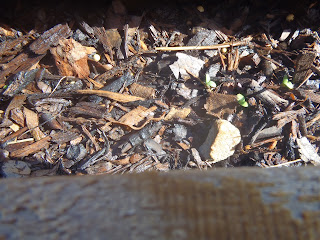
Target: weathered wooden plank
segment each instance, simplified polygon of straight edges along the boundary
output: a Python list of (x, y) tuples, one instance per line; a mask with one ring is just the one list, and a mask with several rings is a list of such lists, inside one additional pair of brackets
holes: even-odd
[(218, 169), (210, 171), (201, 171), (131, 174), (107, 176), (51, 177), (27, 179), (12, 179), (2, 180), (0, 186), (0, 235), (2, 239), (167, 239), (278, 239), (320, 239), (320, 168), (306, 168), (256, 169), (258, 168)]

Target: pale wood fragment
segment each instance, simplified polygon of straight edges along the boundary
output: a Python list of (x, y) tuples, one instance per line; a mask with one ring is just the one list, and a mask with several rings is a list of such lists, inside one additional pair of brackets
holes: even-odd
[(54, 57), (56, 65), (59, 71), (59, 74), (65, 76), (75, 76), (81, 78), (87, 78), (90, 73), (88, 62), (87, 52), (86, 48), (79, 43), (72, 39), (64, 39), (60, 40), (58, 46), (50, 49), (51, 53)]
[(134, 101), (145, 100), (144, 98), (138, 97), (135, 96), (118, 93), (102, 90), (92, 90), (88, 89), (86, 90), (77, 90), (77, 93), (82, 94), (95, 94), (99, 96), (106, 97), (107, 97), (113, 100), (121, 102), (130, 102)]
[(28, 127), (31, 132), (32, 135), (36, 142), (37, 141), (38, 141), (45, 137), (45, 134), (40, 130), (39, 125), (39, 119), (38, 114), (24, 107), (24, 114), (26, 119), (26, 123)]

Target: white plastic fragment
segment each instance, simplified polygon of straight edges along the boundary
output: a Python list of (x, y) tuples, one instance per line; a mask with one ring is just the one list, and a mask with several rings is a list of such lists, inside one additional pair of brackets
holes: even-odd
[(207, 161), (207, 162), (214, 163), (224, 160), (233, 155), (235, 150), (236, 145), (240, 144), (241, 139), (241, 135), (239, 129), (226, 120), (220, 119), (214, 122), (204, 143), (200, 146), (199, 150), (201, 154)]

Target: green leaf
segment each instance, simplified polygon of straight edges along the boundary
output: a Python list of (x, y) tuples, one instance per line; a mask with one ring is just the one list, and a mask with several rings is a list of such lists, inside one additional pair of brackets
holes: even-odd
[(243, 107), (247, 107), (246, 108), (249, 106), (247, 102), (246, 101), (244, 102), (241, 104), (239, 104)]
[(205, 84), (207, 87), (214, 88), (216, 87), (216, 83), (215, 82), (210, 80), (210, 78), (209, 74), (206, 74), (205, 80)]
[(210, 81), (210, 75), (208, 74), (206, 74), (205, 82), (207, 85)]
[(237, 94), (237, 101), (240, 102), (241, 101), (245, 101), (245, 97), (241, 94), (239, 94), (241, 93)]
[(293, 83), (289, 81), (285, 86), (290, 89), (293, 89), (294, 87)]
[(293, 83), (290, 81), (289, 80), (287, 75), (284, 75), (282, 83), (282, 85), (290, 89), (293, 89), (294, 87)]
[(207, 83), (207, 86), (214, 88), (216, 87), (216, 83), (213, 81), (211, 81)]
[(245, 98), (242, 94), (238, 93), (240, 94), (237, 94), (237, 100), (240, 105), (244, 107), (248, 107), (249, 106), (245, 99)]

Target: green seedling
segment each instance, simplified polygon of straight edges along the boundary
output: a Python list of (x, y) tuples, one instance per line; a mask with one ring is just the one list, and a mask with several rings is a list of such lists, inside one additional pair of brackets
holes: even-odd
[(210, 80), (210, 78), (209, 74), (206, 74), (205, 85), (209, 88), (215, 88), (217, 86), (215, 82)]
[(240, 94), (237, 94), (237, 100), (240, 105), (244, 107), (248, 107), (249, 106), (245, 99), (245, 98), (242, 94), (238, 93)]
[(289, 89), (293, 89), (294, 87), (293, 83), (290, 81), (289, 80), (287, 75), (284, 75), (282, 83), (282, 85), (288, 88)]

